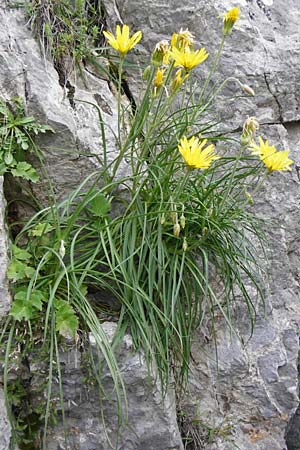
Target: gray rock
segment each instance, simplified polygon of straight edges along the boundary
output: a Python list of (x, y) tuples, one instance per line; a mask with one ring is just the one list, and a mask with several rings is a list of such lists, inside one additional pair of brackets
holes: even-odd
[[(4, 220), (5, 209), (6, 205), (3, 192), (3, 177), (0, 177), (0, 318), (3, 319), (10, 309), (11, 297), (8, 286), (8, 282), (6, 277), (6, 273), (8, 264), (8, 243), (7, 232)], [(3, 392), (0, 388), (0, 450), (8, 450), (11, 436), (11, 429), (9, 423), (4, 400)]]
[(2, 318), (6, 315), (10, 308), (11, 298), (8, 285), (8, 281), (6, 277), (6, 273), (8, 264), (8, 242), (7, 231), (4, 219), (6, 204), (3, 191), (3, 178), (1, 175), (0, 180), (0, 318)]
[[(87, 368), (84, 363), (84, 355), (75, 348), (61, 355), (61, 361), (63, 376), (63, 383), (64, 401), (70, 448), (81, 450), (106, 450), (110, 448), (107, 437), (111, 443), (112, 447), (119, 450), (183, 450), (181, 439), (176, 420), (176, 408), (174, 394), (171, 388), (163, 401), (158, 381), (148, 371), (145, 360), (142, 354), (133, 352), (131, 337), (126, 335), (118, 353), (118, 363), (126, 386), (128, 405), (128, 423), (120, 427), (118, 436), (118, 421), (116, 411), (116, 403), (111, 376), (105, 367), (102, 374), (103, 392), (100, 402), (98, 388), (82, 381), (88, 374)], [(48, 442), (48, 450), (55, 450), (64, 444), (64, 432), (61, 422), (49, 433)], [(116, 327), (115, 323), (105, 322), (103, 327), (108, 336), (112, 337)], [(101, 416), (101, 406), (103, 408), (104, 422)], [(94, 348), (95, 361), (97, 361), (97, 352)], [(91, 343), (93, 348), (93, 340), (91, 336)]]
[(9, 450), (10, 448), (11, 427), (10, 426), (6, 412), (5, 403), (4, 399), (3, 392), (4, 391), (0, 390), (0, 450)]
[[(110, 89), (106, 79), (102, 79), (84, 70), (85, 84), (81, 81), (79, 76), (70, 81), (74, 89), (74, 98), (70, 104), (67, 89), (60, 86), (58, 74), (50, 61), (42, 57), (41, 49), (33, 36), (26, 23), (23, 11), (0, 5), (0, 72), (1, 94), (7, 100), (18, 94), (24, 101), (27, 113), (34, 116), (42, 123), (46, 123), (54, 129), (55, 134), (49, 133), (40, 137), (37, 142), (43, 153), (45, 160), (45, 166), (50, 176), (56, 196), (59, 200), (75, 189), (89, 175), (102, 167), (100, 161), (103, 156), (103, 143), (101, 135), (98, 107), (105, 126), (108, 163), (115, 157), (118, 150), (116, 146), (117, 118), (116, 98)], [(47, 182), (42, 176), (41, 181), (32, 187), (33, 192), (42, 200), (47, 201)], [(122, 164), (118, 173), (121, 177), (128, 172), (127, 163)]]

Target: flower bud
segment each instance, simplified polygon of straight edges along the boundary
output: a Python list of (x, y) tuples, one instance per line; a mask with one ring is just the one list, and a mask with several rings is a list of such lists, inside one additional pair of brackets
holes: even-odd
[(186, 237), (184, 237), (183, 242), (182, 248), (184, 252), (187, 250), (188, 246), (187, 242)]
[(153, 83), (154, 87), (157, 88), (161, 87), (163, 83), (163, 76), (164, 78), (165, 69), (158, 68), (156, 72), (156, 74), (154, 78)]
[(147, 66), (144, 71), (142, 77), (142, 78), (144, 81), (148, 79), (150, 74), (151, 67), (149, 66)]
[(249, 204), (252, 205), (254, 204), (254, 202), (253, 198), (249, 192), (247, 191), (246, 190), (245, 195)]
[(165, 213), (162, 213), (160, 219), (160, 224), (163, 225), (164, 225), (165, 221)]
[(239, 7), (235, 7), (231, 9), (226, 13), (224, 14), (223, 19), (223, 34), (226, 36), (230, 34), (235, 23), (240, 17), (240, 9)]
[(244, 134), (242, 134), (240, 140), (242, 146), (246, 146), (250, 145), (253, 141), (252, 137), (248, 135)]
[(252, 96), (255, 96), (255, 92), (254, 91), (251, 87), (246, 84), (241, 84), (241, 87), (244, 92)]
[(184, 229), (186, 224), (186, 220), (184, 214), (182, 213), (180, 217), (180, 225), (182, 229)]
[(175, 74), (171, 82), (170, 89), (171, 93), (174, 93), (178, 91), (183, 83), (189, 75), (187, 74), (186, 73), (183, 77), (182, 74), (182, 69), (178, 69)]
[(155, 66), (160, 66), (164, 64), (167, 65), (169, 64), (169, 45), (168, 41), (164, 40), (163, 40), (156, 44), (156, 45), (151, 57), (151, 63)]
[(173, 233), (175, 237), (179, 237), (181, 228), (180, 227), (179, 223), (177, 222), (176, 222), (173, 227)]
[(60, 243), (59, 253), (62, 259), (63, 259), (65, 255), (65, 251), (64, 240), (61, 240)]

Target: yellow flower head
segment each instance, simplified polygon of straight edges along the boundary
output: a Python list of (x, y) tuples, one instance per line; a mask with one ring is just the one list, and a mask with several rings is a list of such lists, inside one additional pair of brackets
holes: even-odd
[(208, 56), (208, 54), (204, 48), (199, 49), (195, 51), (191, 50), (187, 47), (181, 50), (174, 47), (170, 53), (170, 56), (174, 59), (175, 63), (174, 62), (175, 67), (180, 66), (184, 68), (186, 72), (188, 72), (198, 65), (205, 61)]
[(163, 40), (156, 44), (156, 45), (154, 50), (152, 54), (151, 61), (153, 65), (158, 66), (162, 65), (163, 64), (168, 65), (169, 63), (169, 51), (170, 49), (169, 44), (167, 40)]
[(175, 75), (172, 80), (171, 83), (170, 87), (171, 93), (175, 93), (181, 86), (185, 80), (189, 75), (187, 74), (186, 73), (183, 77), (182, 74), (182, 69), (178, 69), (175, 74)]
[(119, 52), (122, 57), (123, 57), (141, 40), (143, 32), (139, 31), (133, 34), (132, 37), (129, 37), (129, 25), (122, 25), (122, 31), (120, 25), (117, 25), (116, 30), (116, 36), (109, 32), (103, 31), (103, 33), (107, 40), (109, 45)]
[(263, 161), (267, 168), (270, 172), (279, 170), (280, 171), (284, 171), (291, 170), (291, 165), (294, 161), (288, 158), (289, 150), (283, 151), (277, 151), (275, 147), (268, 144), (268, 139), (264, 143), (263, 138), (259, 137), (259, 145), (253, 144), (250, 149), (254, 155), (258, 155), (261, 160)]
[(265, 141), (265, 143), (261, 137), (259, 137), (259, 145), (253, 144), (250, 146), (250, 150), (254, 156), (255, 155), (256, 155), (260, 157), (260, 159), (262, 159), (267, 156), (270, 155), (274, 154), (277, 151), (275, 147), (269, 145), (268, 140)]
[(195, 138), (194, 136), (189, 139), (185, 136), (179, 141), (178, 148), (186, 163), (189, 168), (192, 169), (198, 168), (199, 169), (207, 169), (215, 159), (216, 160), (221, 158), (214, 153), (214, 146), (215, 145), (211, 144), (205, 147), (207, 139), (200, 140), (199, 138)]
[(186, 48), (192, 48), (194, 44), (194, 36), (190, 31), (189, 33), (188, 29), (184, 30), (181, 28), (179, 32), (180, 33), (173, 33), (171, 40), (171, 46), (172, 48), (176, 48), (180, 50)]
[(158, 68), (156, 72), (156, 74), (153, 81), (153, 85), (157, 88), (159, 88), (163, 83), (163, 79), (165, 71), (165, 69)]
[(235, 7), (231, 9), (228, 12), (223, 15), (223, 23), (224, 21), (223, 28), (223, 33), (225, 36), (229, 34), (230, 34), (231, 31), (235, 23), (240, 17), (240, 7)]

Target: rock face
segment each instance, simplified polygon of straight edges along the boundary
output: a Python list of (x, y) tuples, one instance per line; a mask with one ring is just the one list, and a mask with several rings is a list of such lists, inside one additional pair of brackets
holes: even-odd
[[(111, 448), (131, 450), (183, 450), (181, 439), (176, 419), (176, 410), (175, 399), (171, 392), (162, 400), (158, 383), (150, 376), (142, 354), (133, 353), (131, 337), (126, 335), (118, 353), (118, 363), (126, 388), (128, 404), (128, 423), (118, 429), (117, 410), (112, 380), (110, 375), (106, 369), (102, 376), (104, 394), (109, 394), (110, 400), (102, 399), (100, 404), (98, 388), (82, 381), (87, 375), (87, 370), (82, 359), (82, 354), (76, 348), (61, 355), (61, 362), (63, 369), (64, 382), (63, 386), (65, 407), (70, 449), (97, 450), (105, 450), (110, 448), (108, 442), (112, 443)], [(61, 423), (53, 429), (48, 438), (48, 450), (54, 450), (64, 447), (64, 430)], [(116, 327), (116, 323), (106, 322), (102, 325), (107, 335), (112, 338)], [(104, 421), (102, 421), (100, 405), (103, 409), (103, 414)]]
[[(195, 446), (186, 441), (188, 449), (227, 450), (237, 448), (243, 450), (300, 450), (300, 414), (293, 415), (298, 405), (298, 364), (300, 308), (299, 297), (299, 238), (300, 234), (299, 215), (300, 193), (297, 173), (280, 175), (273, 174), (265, 185), (263, 193), (255, 201), (256, 212), (267, 219), (271, 250), (266, 281), (266, 307), (259, 309), (254, 331), (250, 340), (247, 316), (241, 304), (236, 307), (237, 335), (231, 335), (221, 320), (216, 335), (217, 349), (201, 335), (195, 337), (193, 348), (193, 364), (188, 393), (180, 406), (186, 424), (185, 435), (194, 437)], [(300, 144), (300, 77), (298, 65), (300, 51), (299, 32), (300, 13), (298, 0), (197, 0), (154, 2), (146, 0), (104, 0), (110, 26), (121, 20), (142, 31), (145, 37), (138, 46), (137, 54), (148, 55), (158, 41), (168, 38), (175, 31), (187, 28), (196, 35), (197, 44), (206, 47), (212, 60), (221, 37), (221, 20), (217, 17), (230, 7), (240, 4), (242, 12), (240, 24), (226, 41), (215, 82), (231, 75), (251, 86), (257, 95), (253, 98), (241, 99), (233, 105), (227, 98), (233, 94), (240, 95), (239, 86), (234, 82), (229, 83), (218, 104), (218, 116), (229, 118), (229, 128), (239, 129), (247, 116), (255, 115), (262, 125), (261, 135), (282, 148), (290, 145), (294, 159), (298, 161), (297, 148)], [(116, 100), (106, 80), (86, 71), (87, 88), (79, 81), (70, 80), (76, 92), (70, 104), (67, 90), (59, 86), (58, 75), (50, 62), (42, 59), (39, 47), (26, 26), (22, 12), (6, 8), (2, 5), (0, 9), (0, 75), (1, 95), (8, 99), (17, 94), (24, 99), (27, 112), (53, 127), (55, 134), (43, 137), (40, 142), (45, 158), (45, 164), (55, 186), (56, 196), (60, 198), (78, 186), (79, 181), (94, 171), (103, 155), (97, 108), (81, 101), (93, 103), (99, 107), (107, 129), (108, 147), (113, 154), (117, 151), (115, 137), (117, 126)], [(179, 450), (183, 449), (177, 426), (174, 400), (171, 392), (163, 404), (155, 382), (149, 387), (146, 366), (141, 355), (132, 355), (130, 340), (126, 337), (119, 360), (128, 391), (129, 413), (129, 426), (121, 431), (118, 444), (115, 435), (117, 423), (111, 405), (105, 404), (107, 414), (106, 431), (117, 450)], [(108, 446), (99, 413), (98, 394), (94, 389), (89, 392), (82, 381), (81, 356), (76, 349), (62, 355), (68, 427), (73, 429), (71, 448), (106, 450)], [(10, 301), (5, 282), (6, 253), (5, 238), (3, 234), (0, 238), (1, 314), (7, 313)], [(0, 395), (0, 450), (8, 449), (10, 430)], [(64, 448), (62, 424), (58, 424), (48, 437), (49, 450)], [(201, 80), (208, 72), (209, 64), (202, 64), (197, 76)], [(45, 200), (44, 183), (35, 188), (36, 195)], [(104, 385), (110, 390), (111, 382), (108, 376)], [(114, 325), (107, 325), (109, 332)]]
[[(0, 176), (0, 320), (6, 315), (9, 310), (11, 301), (11, 297), (8, 289), (8, 285), (6, 277), (6, 272), (8, 264), (8, 243), (4, 221), (5, 203), (3, 192), (3, 178)], [(2, 390), (0, 390), (0, 450), (8, 450), (10, 441), (11, 431), (5, 407), (4, 395)]]
[[(266, 308), (259, 311), (253, 335), (250, 339), (247, 315), (241, 306), (237, 308), (237, 336), (231, 335), (225, 325), (219, 324), (216, 338), (217, 344), (217, 355), (213, 344), (205, 343), (202, 336), (195, 337), (193, 356), (195, 360), (190, 381), (190, 392), (181, 406), (188, 422), (188, 415), (191, 427), (183, 426), (187, 437), (193, 435), (195, 444), (189, 448), (213, 450), (249, 449), (296, 450), (300, 448), (300, 422), (298, 413), (292, 418), (286, 433), (287, 424), (298, 406), (298, 364), (300, 314), (299, 301), (299, 253), (298, 249), (299, 223), (299, 180), (295, 172), (270, 177), (259, 197), (255, 201), (255, 207), (258, 214), (267, 219), (271, 251), (269, 256), (266, 303)], [(221, 97), (217, 113), (234, 129), (240, 129), (247, 116), (256, 116), (261, 124), (260, 135), (281, 148), (291, 148), (292, 157), (297, 161), (300, 139), (299, 104), (299, 73), (296, 62), (299, 58), (300, 50), (298, 27), (300, 16), (298, 0), (242, 0), (234, 1), (214, 0), (210, 2), (190, 0), (183, 3), (169, 0), (162, 3), (150, 3), (145, 0), (117, 0), (113, 3), (106, 1), (107, 8), (111, 15), (110, 27), (114, 28), (116, 20), (122, 20), (132, 26), (134, 30), (141, 29), (146, 37), (139, 43), (139, 55), (149, 54), (157, 42), (169, 38), (174, 31), (187, 28), (195, 35), (198, 46), (205, 46), (212, 59), (217, 50), (221, 37), (221, 22), (218, 16), (233, 6), (241, 6), (242, 16), (239, 24), (226, 41), (215, 82), (234, 76), (254, 89), (256, 97), (230, 102), (227, 97), (239, 94), (239, 86), (233, 82), (228, 84)], [(208, 71), (209, 63), (200, 65), (197, 75), (201, 81)], [(209, 427), (210, 433), (205, 432)]]
[[(42, 57), (41, 50), (26, 23), (23, 12), (8, 7), (0, 6), (0, 20), (2, 24), (0, 34), (0, 66), (1, 96), (8, 100), (17, 95), (23, 99), (25, 108), (28, 115), (32, 115), (42, 123), (46, 123), (52, 127), (55, 134), (50, 133), (40, 138), (38, 143), (43, 153), (45, 160), (45, 167), (51, 178), (57, 198), (60, 199), (68, 193), (77, 188), (80, 182), (98, 168), (103, 157), (103, 148), (100, 128), (98, 107), (103, 121), (106, 125), (106, 137), (108, 153), (107, 158), (111, 160), (116, 151), (115, 135), (117, 128), (117, 110), (115, 97), (110, 90), (107, 80), (98, 77), (89, 71), (85, 71), (85, 84), (79, 78), (76, 85), (72, 86), (72, 95), (75, 97), (70, 100), (69, 90), (59, 85), (59, 77), (51, 62)], [(44, 199), (46, 183), (43, 178), (40, 183), (33, 187), (34, 192), (39, 198)]]

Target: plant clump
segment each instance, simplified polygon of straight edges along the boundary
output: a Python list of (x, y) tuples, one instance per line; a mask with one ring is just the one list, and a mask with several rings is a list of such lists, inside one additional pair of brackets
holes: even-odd
[[(163, 393), (167, 392), (171, 376), (183, 388), (188, 380), (193, 333), (209, 318), (213, 331), (215, 322), (220, 314), (233, 330), (232, 315), (237, 302), (244, 302), (252, 327), (256, 316), (256, 300), (263, 302), (263, 276), (262, 263), (254, 242), (264, 248), (265, 240), (261, 220), (257, 218), (251, 206), (261, 185), (267, 176), (274, 176), (274, 172), (290, 170), (292, 164), (287, 151), (281, 152), (262, 139), (256, 144), (257, 120), (250, 117), (244, 125), (241, 140), (224, 138), (217, 122), (211, 119), (215, 103), (223, 87), (232, 80), (244, 85), (232, 77), (208, 90), (225, 42), (239, 16), (238, 7), (224, 15), (223, 34), (218, 52), (209, 56), (204, 47), (196, 50), (194, 36), (187, 30), (182, 30), (156, 45), (143, 74), (143, 89), (130, 118), (122, 103), (122, 76), (126, 56), (142, 39), (141, 30), (132, 34), (128, 25), (117, 26), (115, 34), (104, 32), (108, 44), (117, 55), (118, 69), (118, 125), (116, 133), (116, 158), (108, 163), (106, 132), (108, 125), (101, 120), (102, 168), (85, 179), (69, 197), (60, 203), (55, 202), (38, 212), (25, 224), (12, 245), (8, 277), (15, 297), (2, 338), (7, 337), (6, 372), (10, 366), (9, 356), (15, 347), (20, 330), (27, 341), (26, 351), (33, 347), (37, 338), (49, 355), (49, 371), (47, 379), (47, 398), (42, 449), (46, 447), (53, 395), (53, 378), (57, 376), (63, 399), (59, 347), (66, 337), (77, 343), (81, 336), (91, 334), (104, 364), (109, 368), (114, 383), (119, 425), (126, 414), (126, 391), (116, 359), (115, 348), (126, 332), (130, 332), (136, 350), (143, 349), (149, 369), (156, 366)], [(102, 327), (102, 311), (111, 309), (118, 323), (113, 342), (109, 341)], [(110, 292), (113, 305), (94, 304), (89, 294), (93, 292)], [(205, 64), (210, 66), (206, 79), (201, 85), (193, 74)], [(128, 175), (119, 176), (119, 167), (125, 161), (128, 168)], [(122, 211), (114, 211), (114, 204), (122, 202)], [(249, 284), (256, 290), (256, 299), (249, 292)], [(245, 94), (254, 95), (249, 86)], [(95, 377), (101, 383), (98, 372)]]

